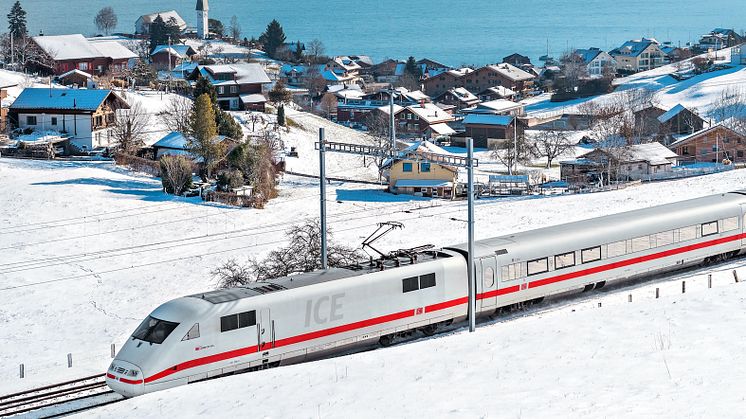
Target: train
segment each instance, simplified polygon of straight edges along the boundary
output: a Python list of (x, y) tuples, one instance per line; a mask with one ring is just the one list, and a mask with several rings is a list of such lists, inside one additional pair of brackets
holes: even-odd
[[(467, 244), (396, 253), (392, 257), (366, 261), (353, 266), (297, 274), (239, 287), (209, 291), (178, 298), (160, 305), (141, 323), (114, 358), (105, 376), (109, 387), (126, 398), (224, 375), (305, 361), (370, 345), (390, 345), (403, 336), (415, 334), (429, 335), (466, 319), (468, 301)], [(746, 190), (741, 190), (475, 241), (473, 260), (476, 286), (476, 315), (489, 316), (504, 308), (573, 292), (586, 292), (614, 281), (633, 279), (697, 265), (713, 263), (741, 254), (746, 246), (744, 219), (746, 212)]]

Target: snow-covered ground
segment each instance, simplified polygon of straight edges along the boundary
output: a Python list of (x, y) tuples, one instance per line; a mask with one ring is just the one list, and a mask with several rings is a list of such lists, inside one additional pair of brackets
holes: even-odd
[[(285, 241), (283, 230), (303, 219), (318, 217), (318, 192), (316, 180), (285, 175), (279, 197), (262, 210), (230, 208), (162, 194), (159, 180), (131, 173), (105, 162), (97, 163), (0, 159), (0, 193), (4, 203), (0, 208), (0, 291), (4, 300), (0, 308), (0, 394), (103, 371), (109, 363), (110, 343), (119, 347), (144, 316), (165, 300), (215, 287), (210, 271), (229, 258), (259, 257)], [(376, 397), (386, 398), (394, 379), (416, 390), (412, 406), (422, 406), (427, 387), (419, 388), (417, 382), (430, 383), (435, 394), (443, 388), (432, 380), (438, 377), (454, 381), (450, 387), (471, 388), (471, 393), (496, 397), (485, 407), (528, 396), (526, 383), (510, 374), (527, 373), (526, 380), (547, 364), (540, 359), (556, 355), (542, 350), (544, 331), (555, 330), (537, 320), (532, 333), (517, 331), (510, 346), (525, 345), (524, 350), (492, 351), (494, 358), (511, 373), (475, 384), (455, 368), (461, 365), (454, 355), (472, 346), (486, 349), (503, 331), (503, 324), (483, 328), (485, 332), (469, 337), (437, 339), (336, 362), (347, 362), (349, 376), (362, 381), (370, 369), (380, 369), (378, 379), (373, 375), (360, 402), (372, 413)], [(710, 176), (641, 186), (613, 192), (548, 198), (532, 197), (481, 200), (476, 204), (477, 239), (740, 188), (746, 181), (746, 171), (738, 170)], [(396, 219), (407, 227), (398, 234), (387, 235), (380, 248), (393, 249), (430, 243), (439, 246), (465, 241), (466, 203), (388, 195), (375, 186), (333, 182), (328, 189), (329, 222), (336, 240), (355, 246), (374, 230), (377, 222)], [(286, 374), (297, 374), (318, 389), (310, 393), (292, 390), (294, 405), (268, 401), (257, 406), (268, 416), (302, 415), (326, 417), (352, 403), (353, 386), (324, 402), (337, 400), (334, 405), (316, 406), (319, 392), (338, 394), (338, 384), (329, 382), (328, 368), (318, 368), (319, 364), (244, 376), (249, 388), (271, 389), (285, 387)], [(633, 336), (623, 330), (617, 336), (609, 331), (607, 347), (650, 346), (647, 340), (631, 344)], [(153, 397), (155, 405), (161, 399), (166, 413), (171, 405), (164, 400), (188, 400), (191, 388)], [(354, 167), (354, 156), (329, 154), (332, 167)], [(591, 373), (579, 373), (563, 379), (575, 383), (575, 395)], [(555, 394), (555, 383), (536, 381), (540, 393)], [(433, 376), (419, 371), (413, 366), (431, 361)], [(475, 351), (472, 374), (476, 374), (484, 358)], [(251, 398), (237, 395), (233, 406), (245, 407)], [(460, 411), (464, 415), (482, 415), (476, 405)], [(401, 357), (414, 364), (376, 363)], [(583, 360), (583, 356), (567, 355), (570, 367)], [(26, 379), (18, 379), (18, 364), (25, 363)], [(557, 353), (577, 350), (557, 342)], [(66, 353), (73, 354), (73, 368), (66, 368)], [(433, 396), (429, 409), (438, 409), (440, 397)], [(425, 352), (434, 354), (419, 361), (412, 360)], [(699, 380), (696, 375), (683, 375), (681, 380)], [(582, 342), (582, 336), (569, 338), (566, 342)], [(610, 391), (611, 382), (596, 381)], [(416, 407), (410, 407), (401, 412), (413, 415)], [(614, 359), (619, 353), (611, 351), (606, 359)], [(558, 403), (563, 396), (553, 395), (551, 399)], [(451, 355), (444, 349), (456, 344)], [(395, 404), (376, 409), (394, 409)], [(602, 395), (591, 393), (589, 400)]]

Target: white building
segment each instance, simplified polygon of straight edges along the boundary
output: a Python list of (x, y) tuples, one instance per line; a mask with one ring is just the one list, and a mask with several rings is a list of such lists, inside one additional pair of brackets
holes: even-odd
[(575, 49), (574, 54), (580, 58), (586, 67), (589, 76), (594, 77), (598, 77), (602, 76), (605, 68), (610, 68), (613, 72), (616, 66), (616, 61), (608, 53), (597, 48), (593, 48), (586, 49)]
[(198, 38), (203, 39), (207, 39), (209, 34), (209, 20), (208, 15), (209, 7), (208, 0), (197, 0), (196, 5), (197, 23), (196, 25)]
[(150, 26), (155, 19), (160, 15), (164, 22), (168, 22), (172, 17), (182, 32), (187, 28), (187, 25), (183, 18), (174, 10), (170, 10), (168, 11), (163, 11), (145, 15), (143, 15), (136, 20), (135, 25), (135, 33), (145, 35), (149, 34)]

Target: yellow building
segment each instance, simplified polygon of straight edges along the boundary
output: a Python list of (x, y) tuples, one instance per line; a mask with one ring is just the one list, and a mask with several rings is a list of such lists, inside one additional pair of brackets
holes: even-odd
[(431, 142), (424, 140), (415, 143), (401, 152), (405, 154), (415, 154), (419, 156), (419, 160), (412, 160), (404, 158), (398, 158), (384, 162), (384, 173), (389, 183), (389, 191), (396, 194), (411, 194), (419, 196), (449, 198), (454, 197), (458, 174), (457, 168), (427, 161), (427, 156), (434, 154), (450, 154)]

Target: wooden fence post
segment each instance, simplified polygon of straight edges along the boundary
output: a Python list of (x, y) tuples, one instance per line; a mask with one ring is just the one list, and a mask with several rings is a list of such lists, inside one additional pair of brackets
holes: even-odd
[(22, 380), (25, 376), (25, 370), (24, 365), (22, 362), (20, 365), (20, 377)]
[(632, 294), (629, 294), (628, 298), (628, 302), (630, 302), (631, 304), (632, 300)]
[(737, 276), (737, 272), (734, 268), (733, 273), (733, 275), (736, 283), (740, 282), (739, 281), (738, 274)]
[(659, 288), (656, 288), (655, 294), (655, 298), (658, 299), (659, 297)]
[(72, 366), (72, 355), (73, 354), (69, 353), (67, 355), (68, 368), (71, 368)]
[(115, 356), (116, 351), (115, 350), (115, 345), (113, 342), (111, 345), (111, 358), (114, 358)]
[(686, 290), (685, 281), (682, 281), (682, 293), (685, 293)]
[(602, 308), (602, 304), (600, 301), (598, 304), (599, 309), (601, 306)]
[(708, 274), (708, 288), (712, 288), (712, 274)]

